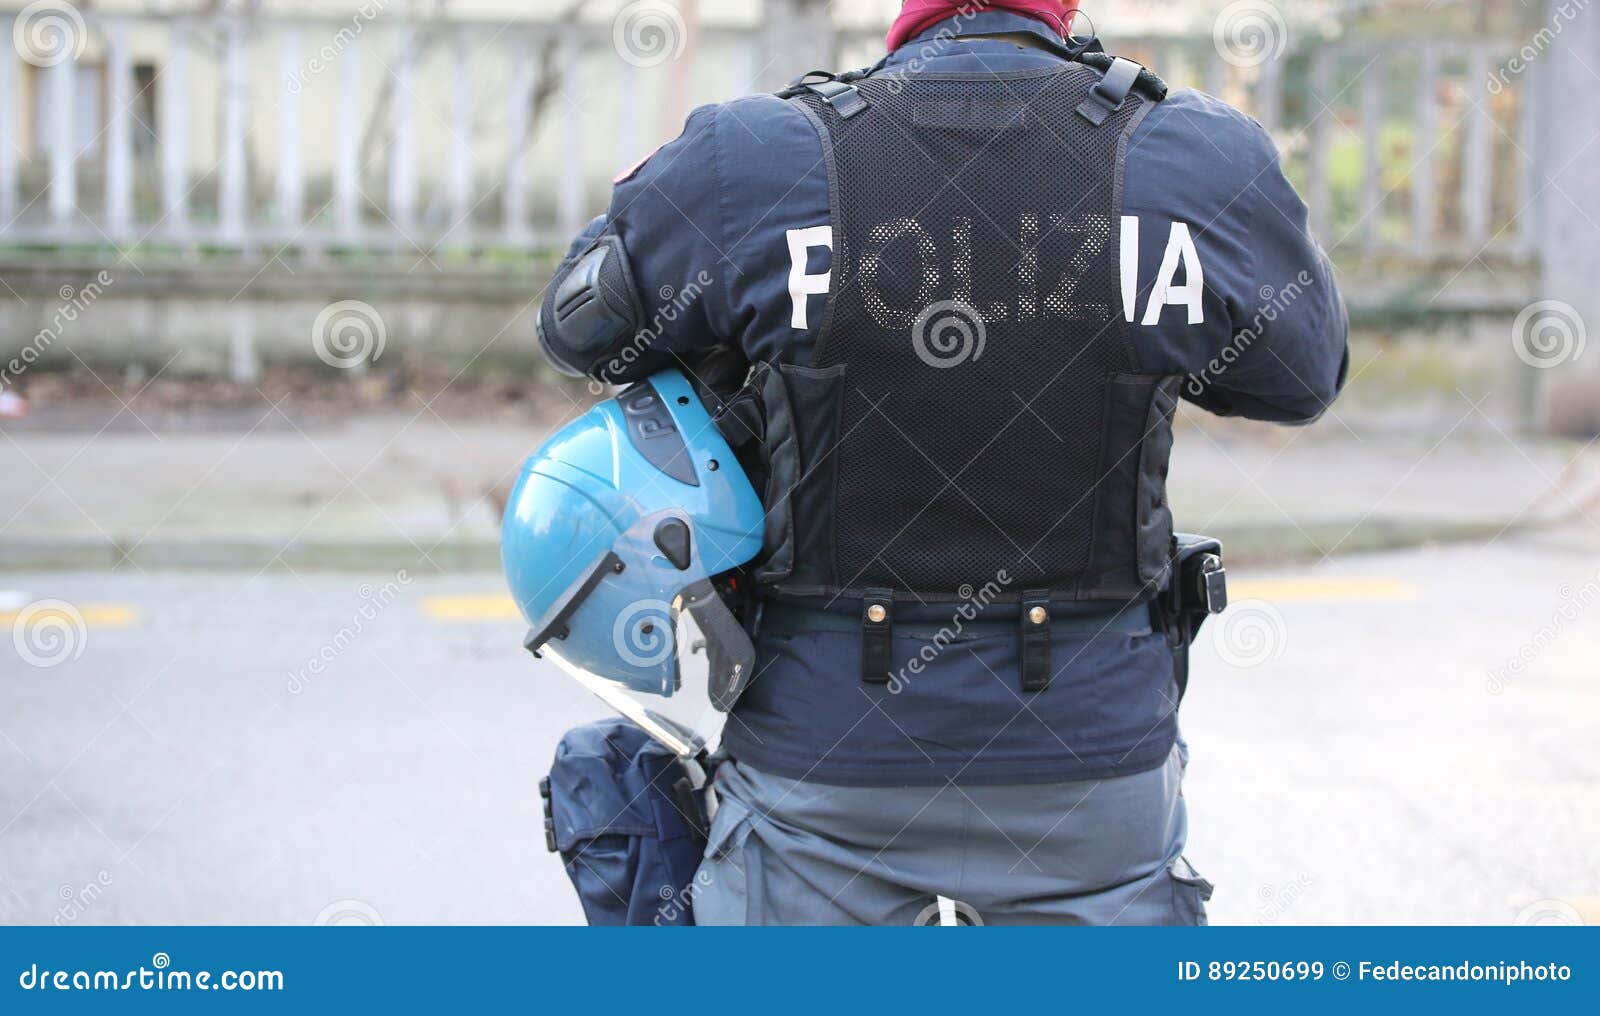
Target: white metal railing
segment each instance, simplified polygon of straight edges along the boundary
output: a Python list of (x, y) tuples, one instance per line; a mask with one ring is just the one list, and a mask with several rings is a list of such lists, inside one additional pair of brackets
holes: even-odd
[[(768, 60), (754, 30), (706, 29), (676, 59), (626, 52), (609, 25), (413, 20), (385, 13), (368, 19), (84, 15), (83, 34), (64, 59), (22, 59), (0, 50), (0, 245), (170, 245), (258, 251), (340, 248), (378, 252), (522, 250), (561, 242), (603, 203), (611, 173), (671, 135), (691, 104), (755, 91)], [(1537, 246), (1537, 217), (1524, 211), (1537, 194), (1536, 66), (1492, 94), (1487, 84), (1507, 45), (1485, 40), (1420, 40), (1373, 49), (1358, 40), (1304, 43), (1254, 67), (1225, 59), (1210, 38), (1110, 39), (1109, 47), (1146, 62), (1176, 85), (1199, 85), (1245, 107), (1278, 136), (1311, 209), (1313, 228), (1331, 247), (1422, 258), (1530, 257)], [(839, 39), (845, 66), (871, 62), (879, 37), (859, 34)], [(2, 38), (11, 38), (14, 10), (0, 14)]]
[[(683, 117), (690, 94), (704, 101), (753, 90), (754, 50), (744, 33), (702, 32), (700, 71), (692, 80), (617, 57), (609, 26), (431, 21), (128, 16), (99, 18), (86, 14), (76, 56), (31, 63), (0, 50), (0, 244), (194, 244), (227, 248), (338, 246), (369, 250), (535, 245), (578, 229), (614, 168), (658, 144), (663, 127), (645, 123), (646, 110)], [(0, 16), (4, 39), (12, 38), (11, 12)], [(105, 100), (78, 102), (84, 87)], [(537, 116), (533, 98), (542, 91), (548, 96)], [(134, 143), (141, 134), (152, 142), (146, 152)], [(76, 137), (86, 125), (92, 144)]]

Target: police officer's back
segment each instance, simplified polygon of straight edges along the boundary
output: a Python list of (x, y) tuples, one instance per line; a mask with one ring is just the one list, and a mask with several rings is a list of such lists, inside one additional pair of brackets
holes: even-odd
[(725, 887), (696, 903), (700, 920), (909, 920), (934, 893), (962, 896), (987, 920), (1196, 921), (1207, 888), (1179, 856), (1184, 838), (1173, 648), (1152, 605), (1170, 584), (1174, 525), (1164, 490), (1178, 400), (1216, 412), (1290, 423), (1314, 420), (1338, 392), (1345, 373), (1345, 317), (1327, 261), (1305, 230), (1305, 215), (1262, 128), (1212, 97), (1167, 90), (1156, 75), (1057, 32), (1067, 7), (1042, 0), (1011, 0), (976, 13), (909, 3), (887, 59), (862, 73), (809, 76), (786, 92), (697, 109), (680, 136), (618, 182), (610, 209), (576, 242), (541, 311), (541, 341), (563, 368), (622, 383), (678, 363), (716, 383), (707, 354), (732, 348), (755, 367), (742, 400), (753, 405), (767, 518), (762, 558), (746, 577), (756, 590), (757, 675), (732, 713), (708, 862)]

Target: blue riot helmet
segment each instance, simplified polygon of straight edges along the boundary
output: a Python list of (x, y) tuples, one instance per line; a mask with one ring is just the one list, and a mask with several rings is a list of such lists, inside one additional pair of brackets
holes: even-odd
[(718, 590), (719, 578), (753, 559), (761, 549), (764, 520), (762, 502), (695, 390), (679, 372), (666, 370), (628, 388), (561, 429), (527, 460), (509, 501), (501, 532), (503, 565), (515, 601), (532, 628), (525, 645), (537, 655), (552, 655), (568, 672), (577, 671), (634, 691), (670, 697), (680, 689), (679, 618), (687, 612), (705, 641), (712, 705), (726, 712), (749, 679), (755, 653), (748, 635)]

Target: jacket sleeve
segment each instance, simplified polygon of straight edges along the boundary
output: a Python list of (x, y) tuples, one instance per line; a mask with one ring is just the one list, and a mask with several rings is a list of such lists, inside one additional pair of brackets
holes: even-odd
[(1187, 385), (1193, 401), (1217, 413), (1284, 423), (1308, 423), (1320, 417), (1341, 391), (1348, 373), (1348, 319), (1330, 261), (1308, 229), (1308, 209), (1285, 176), (1275, 147), (1265, 131), (1256, 126), (1253, 132), (1264, 166), (1244, 195), (1251, 207), (1254, 271), (1246, 295), (1254, 293), (1254, 302), (1236, 300), (1229, 341)]
[[(1140, 247), (1142, 289), (1134, 333), (1144, 370), (1187, 375), (1183, 391), (1188, 401), (1215, 413), (1283, 423), (1303, 423), (1318, 419), (1340, 392), (1348, 371), (1347, 316), (1330, 261), (1307, 229), (1307, 208), (1285, 176), (1273, 140), (1258, 124), (1210, 96), (1185, 90), (1160, 105), (1146, 118), (1150, 126), (1129, 152), (1128, 200), (1136, 214), (1157, 224), (1156, 235)], [(1186, 318), (1182, 306), (1159, 307), (1157, 315), (1146, 314), (1151, 280), (1161, 278), (1164, 253), (1160, 228), (1163, 218), (1187, 223), (1203, 273), (1202, 322)]]
[[(692, 112), (681, 135), (617, 178), (608, 211), (594, 220), (573, 242), (544, 295), (540, 312), (540, 339), (549, 358), (560, 368), (615, 383), (636, 380), (668, 366), (681, 366), (727, 341), (725, 296), (716, 285), (723, 229), (718, 197), (717, 134), (718, 107), (708, 105)], [(626, 271), (613, 268), (607, 273), (608, 301), (629, 319), (620, 335), (602, 348), (579, 349), (551, 323), (562, 285), (585, 255), (604, 243), (620, 256)]]

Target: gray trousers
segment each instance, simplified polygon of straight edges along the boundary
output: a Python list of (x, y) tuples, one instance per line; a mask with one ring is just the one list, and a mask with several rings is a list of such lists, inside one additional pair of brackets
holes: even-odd
[(1177, 747), (1164, 765), (1149, 772), (1116, 778), (1056, 784), (979, 787), (856, 788), (807, 783), (771, 776), (731, 762), (720, 767), (715, 784), (720, 804), (692, 894), (697, 925), (785, 924), (898, 925), (941, 922), (937, 897), (947, 897), (943, 917), (981, 924), (1202, 925), (1212, 887), (1182, 858), (1187, 818), (1180, 788), (1184, 760)]

